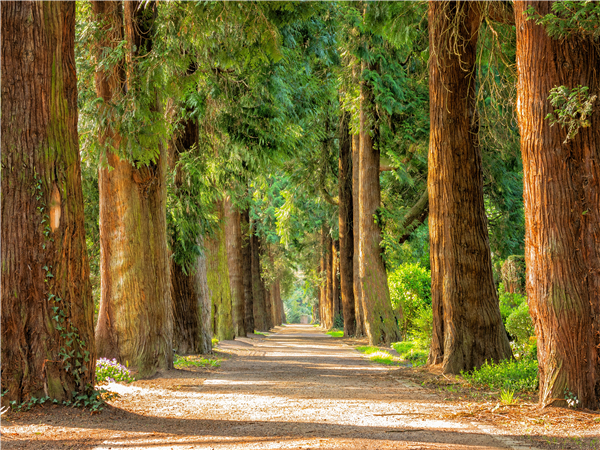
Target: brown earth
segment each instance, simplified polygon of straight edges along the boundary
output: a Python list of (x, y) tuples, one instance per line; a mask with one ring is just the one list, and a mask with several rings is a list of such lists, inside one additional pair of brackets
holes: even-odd
[(500, 407), (493, 398), (478, 396), (453, 380), (421, 370), (383, 366), (371, 362), (351, 347), (352, 341), (333, 338), (311, 325), (288, 325), (267, 336), (256, 335), (219, 344), (219, 353), (224, 359), (219, 369), (170, 370), (154, 378), (128, 384), (110, 384), (104, 387), (121, 395), (97, 415), (85, 410), (54, 406), (37, 407), (27, 412), (9, 412), (2, 420), (2, 449), (128, 449), (331, 449), (455, 449), (550, 448), (600, 449), (600, 414), (568, 410), (539, 410), (529, 402), (513, 407)]

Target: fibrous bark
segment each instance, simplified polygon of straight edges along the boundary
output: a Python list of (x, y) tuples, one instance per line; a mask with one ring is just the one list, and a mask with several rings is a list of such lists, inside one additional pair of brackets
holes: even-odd
[(512, 356), (509, 344), (501, 319), (493, 277), (483, 196), (481, 157), (478, 141), (478, 125), (475, 113), (475, 68), (476, 46), (481, 17), (479, 4), (475, 2), (431, 2), (429, 6), (430, 41), (432, 48), (430, 64), (430, 108), (431, 126), (428, 167), (430, 253), (432, 278), (433, 334), (428, 364), (440, 365), (444, 373), (457, 373), (478, 367), (486, 361), (495, 361)]
[[(166, 238), (166, 158), (164, 146), (159, 143), (158, 158), (155, 162), (137, 167), (110, 150), (106, 152), (106, 160), (110, 168), (101, 168), (99, 173), (101, 268), (101, 297), (96, 334), (98, 355), (115, 359), (125, 364), (142, 377), (151, 376), (159, 369), (171, 369), (173, 360), (172, 341), (172, 306), (170, 294), (170, 274)], [(126, 37), (130, 44), (130, 67), (152, 47), (152, 26), (138, 2), (127, 2), (124, 8)], [(92, 7), (97, 20), (104, 20), (110, 29), (100, 47), (118, 46), (122, 23), (121, 3), (93, 2)], [(96, 90), (106, 106), (122, 94), (123, 70), (119, 64), (107, 72), (98, 71), (96, 75)], [(118, 136), (109, 126), (99, 138), (107, 147), (120, 148), (125, 137)], [(102, 58), (102, 48), (97, 57)], [(132, 77), (133, 69), (126, 76)], [(158, 109), (158, 100), (153, 107)], [(155, 7), (150, 3), (146, 8)]]
[(247, 208), (241, 212), (242, 250), (242, 270), (244, 291), (245, 307), (245, 317), (246, 333), (252, 333), (255, 327), (254, 320), (253, 294), (252, 287), (252, 264), (250, 236), (250, 231), (249, 210)]
[(554, 110), (547, 98), (551, 89), (557, 86), (564, 86), (570, 89), (587, 85), (591, 94), (598, 94), (600, 87), (598, 72), (600, 60), (596, 42), (587, 37), (571, 35), (559, 40), (551, 39), (543, 27), (527, 20), (525, 12), (531, 5), (542, 16), (551, 12), (552, 2), (515, 2), (515, 15), (517, 32), (518, 110), (524, 178), (524, 198), (526, 233), (525, 248), (527, 291), (530, 311), (534, 321), (538, 348), (540, 405), (565, 405), (565, 395), (576, 396), (581, 407), (595, 409), (600, 406), (600, 210), (600, 112), (597, 101), (589, 118), (591, 127), (581, 129), (574, 138), (563, 144), (568, 131), (556, 125), (552, 127), (545, 117)]
[(359, 135), (352, 135), (352, 194), (353, 216), (353, 290), (354, 298), (355, 320), (356, 324), (355, 329), (355, 336), (364, 336), (364, 316), (361, 289), (359, 263), (360, 228), (359, 207), (359, 190), (360, 146), (360, 139)]
[(94, 384), (95, 350), (93, 331), (93, 306), (84, 228), (84, 215), (77, 127), (77, 82), (75, 70), (75, 4), (68, 2), (11, 2), (1, 4), (1, 77), (2, 81), (1, 122), (2, 171), (1, 186), (1, 258), (2, 402), (6, 405), (11, 401), (21, 402), (45, 396), (59, 400), (71, 400), (74, 394), (86, 394)]
[(254, 233), (252, 233), (250, 241), (251, 246), (252, 278), (254, 317), (255, 328), (260, 331), (269, 331), (266, 306), (265, 301), (265, 292), (264, 285), (262, 281), (260, 261), (259, 250), (259, 237)]
[(245, 307), (244, 288), (242, 268), (242, 244), (241, 221), (240, 212), (234, 208), (229, 197), (225, 199), (226, 240), (229, 274), (232, 298), (232, 316), (235, 337), (246, 336), (245, 321)]
[[(368, 337), (371, 345), (394, 342), (400, 340), (400, 334), (396, 315), (391, 306), (389, 290), (387, 282), (387, 275), (382, 257), (381, 240), (381, 228), (374, 218), (380, 205), (380, 182), (379, 178), (380, 154), (377, 144), (378, 134), (378, 128), (373, 118), (374, 98), (372, 88), (367, 81), (361, 80), (360, 116), (359, 185), (359, 224), (360, 228), (359, 251), (359, 274), (361, 286), (361, 301), (363, 308), (365, 333)], [(377, 70), (372, 65), (369, 70)], [(363, 62), (363, 68), (368, 68)]]
[(339, 251), (339, 262), (341, 297), (344, 322), (344, 336), (354, 336), (356, 327), (353, 276), (354, 237), (353, 228), (352, 165), (352, 145), (349, 130), (350, 113), (343, 113), (340, 121), (339, 150)]
[(205, 239), (208, 289), (210, 294), (212, 311), (211, 313), (213, 334), (220, 340), (229, 340), (234, 338), (234, 332), (232, 316), (232, 298), (228, 265), (227, 251), (226, 247), (224, 209), (223, 201), (218, 201), (215, 205), (219, 226), (214, 235)]

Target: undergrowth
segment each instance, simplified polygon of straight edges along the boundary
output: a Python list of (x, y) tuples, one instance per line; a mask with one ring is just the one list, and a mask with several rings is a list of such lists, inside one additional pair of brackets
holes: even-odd
[(382, 350), (377, 347), (371, 346), (357, 346), (356, 349), (362, 353), (368, 356), (370, 360), (381, 364), (390, 365), (399, 365), (399, 359), (393, 356), (386, 351)]
[(537, 390), (538, 386), (538, 362), (533, 359), (523, 359), (519, 360), (505, 360), (498, 363), (484, 363), (481, 367), (470, 372), (461, 372), (461, 375), (474, 386), (482, 387), (486, 386), (492, 389), (497, 389), (517, 391), (527, 391), (532, 392)]
[(414, 366), (421, 366), (426, 364), (429, 352), (428, 348), (424, 346), (421, 342), (417, 341), (401, 341), (403, 342), (392, 343), (391, 345), (394, 350), (399, 354), (402, 359), (410, 361)]
[(180, 369), (194, 367), (205, 368), (209, 367), (214, 368), (219, 368), (221, 361), (220, 359), (210, 359), (197, 355), (183, 356), (175, 355), (174, 361), (174, 365), (176, 369)]

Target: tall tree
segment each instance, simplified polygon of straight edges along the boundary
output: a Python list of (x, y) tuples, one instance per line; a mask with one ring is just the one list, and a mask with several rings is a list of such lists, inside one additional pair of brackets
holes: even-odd
[(428, 169), (430, 254), (432, 278), (433, 334), (428, 364), (441, 366), (444, 373), (456, 373), (478, 367), (486, 361), (496, 361), (511, 356), (510, 346), (501, 320), (496, 289), (494, 285), (484, 204), (482, 174), (475, 103), (475, 65), (478, 31), (481, 21), (481, 5), (476, 2), (429, 2), (429, 21), (431, 57), (429, 66), (430, 74), (430, 108), (431, 126)]
[(242, 264), (245, 307), (245, 317), (246, 333), (251, 333), (255, 330), (253, 301), (252, 280), (252, 260), (250, 240), (251, 239), (250, 232), (249, 209), (244, 209), (241, 213), (242, 251)]
[(246, 336), (245, 319), (245, 312), (244, 283), (242, 269), (242, 243), (241, 216), (239, 211), (235, 209), (229, 196), (224, 200), (225, 218), (225, 233), (227, 248), (227, 254), (232, 300), (232, 317), (235, 337)]
[(341, 298), (344, 322), (344, 336), (354, 336), (356, 328), (356, 322), (353, 277), (354, 236), (353, 229), (352, 166), (352, 146), (349, 125), (350, 113), (342, 113), (339, 129), (339, 240), (340, 255), (339, 259), (341, 294)]
[[(576, 396), (582, 407), (597, 409), (600, 404), (600, 224), (600, 165), (600, 111), (596, 105), (587, 118), (589, 127), (581, 128), (576, 135), (565, 138), (571, 132), (550, 124), (545, 118), (554, 109), (547, 99), (552, 89), (560, 86), (569, 92), (582, 86), (588, 87), (590, 93), (598, 93), (600, 86), (598, 75), (600, 56), (595, 38), (580, 31), (586, 29), (577, 23), (569, 25), (572, 13), (554, 15), (563, 22), (551, 38), (552, 22), (547, 29), (527, 18), (526, 11), (532, 6), (542, 18), (553, 11), (553, 2), (526, 1), (514, 3), (517, 33), (518, 113), (523, 161), (526, 232), (526, 260), (528, 300), (537, 335), (541, 405), (565, 405), (565, 396), (569, 393)], [(596, 5), (573, 2), (580, 18), (584, 23), (584, 8)], [(578, 102), (591, 101), (584, 95), (578, 95)], [(573, 120), (586, 120), (579, 113)]]
[(10, 2), (1, 5), (2, 34), (1, 39), (2, 118), (1, 126), (2, 168), (1, 232), (2, 380), (3, 402), (14, 401), (18, 404), (34, 397), (48, 396), (58, 400), (71, 400), (74, 395), (87, 393), (94, 386), (95, 348), (93, 332), (93, 305), (85, 240), (83, 201), (77, 126), (77, 81), (75, 67), (75, 4), (70, 2)]
[[(107, 167), (101, 167), (99, 175), (101, 263), (101, 297), (96, 334), (98, 356), (111, 357), (127, 364), (142, 377), (151, 376), (158, 370), (172, 368), (172, 308), (170, 292), (170, 276), (166, 237), (166, 154), (163, 142), (159, 138), (147, 154), (137, 153), (138, 161), (131, 161), (124, 156), (124, 150), (135, 146), (136, 136), (124, 136), (108, 124), (98, 138), (105, 145)], [(92, 6), (93, 12), (103, 31), (96, 58), (106, 64), (99, 66), (95, 79), (97, 95), (104, 100), (100, 107), (100, 115), (107, 118), (115, 112), (110, 110), (126, 93), (135, 101), (148, 94), (139, 77), (138, 67), (152, 50), (156, 4), (135, 2), (107, 2), (93, 1)], [(127, 63), (121, 59), (116, 65), (103, 58), (121, 44), (124, 36), (128, 44)], [(160, 105), (156, 89), (151, 87), (147, 103), (150, 114), (159, 114)]]
[(363, 63), (363, 78), (361, 82), (360, 103), (359, 188), (359, 225), (360, 229), (359, 250), (359, 274), (361, 287), (360, 291), (365, 331), (371, 344), (390, 343), (400, 339), (396, 316), (391, 306), (387, 277), (381, 250), (381, 227), (375, 218), (380, 204), (380, 152), (378, 146), (378, 128), (375, 119), (373, 87), (366, 78), (370, 72), (377, 72), (377, 65)]

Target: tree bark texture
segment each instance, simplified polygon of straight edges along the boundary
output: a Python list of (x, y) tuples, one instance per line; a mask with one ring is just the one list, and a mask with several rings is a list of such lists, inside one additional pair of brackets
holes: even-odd
[(481, 19), (480, 6), (475, 2), (429, 2), (430, 40), (432, 47), (430, 63), (430, 103), (431, 127), (428, 163), (429, 219), (431, 254), (433, 321), (433, 334), (428, 364), (441, 366), (444, 373), (457, 373), (478, 367), (486, 361), (497, 361), (511, 356), (510, 346), (501, 320), (497, 294), (493, 279), (487, 224), (484, 207), (481, 157), (478, 141), (478, 126), (475, 107), (475, 66), (477, 37)]
[(251, 231), (249, 217), (249, 210), (247, 209), (242, 211), (240, 217), (241, 221), (242, 243), (242, 271), (244, 291), (245, 307), (245, 325), (247, 333), (252, 333), (255, 327), (254, 320), (253, 295), (252, 288), (252, 262), (250, 236)]
[[(186, 270), (177, 263), (174, 258), (170, 258), (171, 274), (171, 296), (173, 308), (173, 348), (179, 355), (190, 354), (206, 354), (212, 350), (212, 330), (210, 324), (210, 298), (207, 287), (205, 254), (197, 256), (194, 266)], [(180, 188), (184, 181), (183, 172), (176, 167), (180, 150), (187, 151), (199, 145), (199, 128), (197, 119), (188, 119), (182, 122), (182, 132), (169, 146), (169, 169), (177, 171), (175, 178), (176, 189)], [(203, 238), (198, 235), (198, 243), (203, 247)]]
[(232, 298), (232, 317), (235, 337), (246, 337), (245, 320), (245, 309), (244, 286), (242, 268), (242, 243), (241, 220), (240, 212), (234, 208), (229, 197), (224, 200), (226, 227), (225, 226), (227, 251), (229, 274)]
[(359, 337), (364, 335), (364, 317), (361, 290), (359, 263), (360, 227), (359, 214), (359, 182), (360, 160), (360, 135), (352, 135), (352, 202), (353, 214), (352, 218), (353, 228), (353, 257), (352, 261), (353, 271), (353, 289), (355, 317), (355, 335)]
[(338, 177), (339, 191), (339, 263), (341, 298), (344, 322), (344, 337), (354, 336), (356, 327), (353, 280), (353, 260), (354, 250), (352, 180), (352, 144), (349, 129), (350, 113), (343, 113), (340, 121), (339, 136), (339, 173)]
[(206, 246), (207, 279), (209, 292), (211, 297), (211, 317), (213, 334), (220, 340), (229, 340), (233, 339), (235, 335), (232, 317), (232, 297), (228, 264), (228, 259), (226, 245), (226, 237), (224, 211), (224, 201), (218, 201), (215, 205), (217, 211), (219, 227), (213, 236), (205, 239)]
[[(400, 340), (400, 334), (397, 317), (391, 306), (389, 290), (387, 282), (387, 275), (382, 257), (381, 240), (381, 229), (375, 218), (378, 209), (380, 205), (380, 182), (379, 177), (380, 155), (377, 145), (378, 133), (378, 128), (374, 121), (374, 97), (371, 86), (363, 79), (361, 85), (360, 114), (359, 187), (359, 225), (360, 229), (359, 250), (359, 274), (361, 286), (361, 298), (363, 307), (365, 332), (369, 339), (371, 345), (386, 344)], [(376, 67), (369, 67), (370, 70), (376, 70)]]
[(524, 200), (526, 227), (526, 286), (530, 311), (534, 321), (538, 348), (540, 405), (565, 406), (565, 393), (575, 394), (582, 408), (597, 409), (600, 405), (600, 111), (596, 100), (588, 128), (581, 128), (573, 139), (563, 145), (568, 130), (556, 125), (552, 127), (545, 118), (554, 109), (547, 99), (552, 88), (561, 85), (571, 89), (580, 85), (587, 86), (591, 94), (600, 94), (600, 55), (594, 42), (588, 38), (572, 35), (560, 40), (550, 38), (543, 27), (525, 19), (524, 11), (532, 5), (541, 16), (550, 13), (552, 2), (515, 2), (515, 14), (517, 33), (517, 66), (519, 76), (517, 98), (524, 176)]
[(341, 302), (340, 276), (339, 269), (339, 240), (332, 240), (332, 274), (333, 280), (332, 291), (333, 315), (333, 326), (335, 326), (335, 322), (339, 315), (343, 319), (343, 314)]
[[(166, 151), (160, 147), (158, 161), (139, 168), (107, 150), (107, 162), (111, 169), (103, 168), (99, 172), (101, 268), (101, 297), (96, 334), (98, 355), (127, 363), (132, 370), (142, 377), (152, 376), (157, 370), (172, 368), (173, 324), (169, 266), (166, 237)], [(96, 78), (97, 95), (107, 104), (120, 93), (121, 68), (116, 67), (110, 73), (98, 72)], [(150, 45), (151, 33), (138, 22), (139, 9), (129, 1), (125, 8), (130, 12), (125, 15), (126, 29), (134, 34), (125, 36), (130, 42), (144, 40)], [(121, 33), (121, 3), (93, 2), (93, 10), (97, 18), (109, 21), (114, 34)], [(108, 139), (115, 149), (120, 147), (121, 137), (107, 129), (100, 138), (105, 144)], [(116, 45), (115, 35), (109, 35), (102, 46)]]
[(94, 385), (95, 347), (93, 332), (93, 307), (84, 226), (84, 215), (77, 127), (77, 83), (75, 67), (75, 4), (68, 2), (11, 2), (1, 4), (1, 72), (2, 84), (1, 107), (2, 168), (1, 189), (1, 258), (2, 402), (15, 401), (19, 404), (32, 398), (46, 396), (59, 400), (71, 400), (74, 394), (85, 393)]
[(251, 245), (252, 277), (253, 300), (255, 329), (262, 331), (269, 331), (266, 306), (264, 285), (262, 280), (259, 251), (259, 237), (254, 233), (252, 233), (250, 241)]

